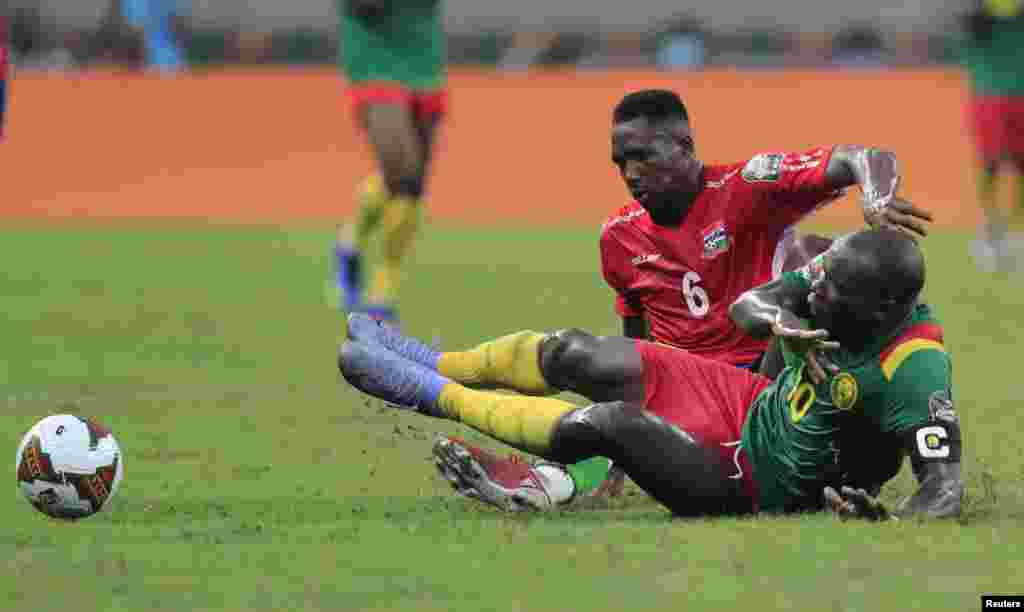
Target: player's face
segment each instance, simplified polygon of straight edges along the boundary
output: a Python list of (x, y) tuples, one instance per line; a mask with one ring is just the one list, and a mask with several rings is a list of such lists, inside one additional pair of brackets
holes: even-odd
[(808, 300), (815, 327), (826, 329), (836, 338), (863, 336), (871, 332), (869, 328), (875, 324), (880, 305), (880, 301), (871, 288), (877, 285), (877, 279), (871, 278), (854, 258), (846, 257), (841, 250), (825, 258), (821, 275), (812, 281), (812, 291)]
[(701, 190), (700, 180), (702, 164), (695, 156), (694, 143), (689, 125), (683, 120), (667, 124), (652, 124), (645, 117), (615, 124), (612, 130), (612, 161), (616, 165), (632, 196), (648, 211), (676, 206)]

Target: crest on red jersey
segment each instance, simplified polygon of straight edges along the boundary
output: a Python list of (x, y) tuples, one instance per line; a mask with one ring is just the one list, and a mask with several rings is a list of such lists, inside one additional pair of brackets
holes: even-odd
[(703, 259), (711, 259), (723, 253), (727, 252), (731, 244), (731, 239), (728, 233), (724, 221), (719, 221), (705, 228), (702, 233), (703, 249)]

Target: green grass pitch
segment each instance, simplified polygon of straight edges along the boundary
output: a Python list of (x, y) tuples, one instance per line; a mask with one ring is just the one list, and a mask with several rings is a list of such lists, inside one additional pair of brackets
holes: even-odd
[[(967, 235), (945, 233), (927, 238), (928, 296), (944, 322), (955, 366), (955, 393), (964, 428), (968, 507), (960, 522), (841, 523), (825, 515), (750, 520), (676, 521), (637, 491), (612, 505), (537, 516), (506, 516), (451, 495), (427, 459), (433, 433), (468, 433), (461, 426), (397, 412), (352, 392), (339, 379), (334, 362), (341, 318), (325, 304), (330, 231), (187, 227), (156, 229), (62, 227), (6, 230), (1, 239), (3, 312), (0, 326), (3, 421), (0, 445), (13, 455), (19, 439), (38, 418), (61, 411), (91, 415), (113, 428), (125, 455), (125, 479), (110, 511), (74, 525), (48, 520), (22, 500), (10, 471), (8, 499), (0, 507), (0, 608), (67, 611), (220, 610), (976, 610), (983, 593), (1021, 593), (1024, 460), (1019, 337), (1024, 301), (1021, 277), (980, 274), (967, 256)], [(420, 243), (404, 296), (406, 330), (453, 348), (514, 330), (578, 326), (601, 334), (618, 332), (611, 300), (597, 269), (597, 229), (490, 230), (431, 227)], [(913, 489), (907, 468), (883, 495), (890, 502)]]

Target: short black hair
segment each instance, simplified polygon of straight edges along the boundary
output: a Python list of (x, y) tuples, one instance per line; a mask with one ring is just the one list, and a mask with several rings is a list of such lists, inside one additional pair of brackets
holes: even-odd
[(860, 230), (849, 237), (845, 245), (858, 254), (864, 264), (870, 266), (877, 277), (885, 280), (881, 288), (884, 298), (900, 304), (909, 304), (916, 300), (925, 283), (925, 263), (923, 255), (915, 240), (903, 231), (890, 228)]
[(689, 121), (687, 110), (680, 97), (674, 91), (658, 89), (649, 89), (629, 93), (617, 104), (613, 112), (613, 123), (617, 124), (639, 118), (646, 118), (652, 121), (677, 120)]

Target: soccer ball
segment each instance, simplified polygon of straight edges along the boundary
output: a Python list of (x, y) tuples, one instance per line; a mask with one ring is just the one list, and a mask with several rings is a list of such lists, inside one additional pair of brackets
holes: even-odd
[(123, 475), (123, 460), (118, 444), (110, 430), (91, 419), (65, 414), (46, 417), (40, 421), (24, 436), (17, 451), (16, 462), (17, 483), (28, 500), (36, 509), (54, 518), (73, 520), (88, 517), (100, 511), (117, 492)]

